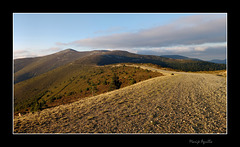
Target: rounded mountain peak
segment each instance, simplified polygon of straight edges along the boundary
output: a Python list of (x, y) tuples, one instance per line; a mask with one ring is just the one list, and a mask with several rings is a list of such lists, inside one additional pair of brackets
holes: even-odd
[(62, 51), (63, 52), (78, 52), (76, 50), (69, 48)]
[(74, 53), (79, 52), (73, 49), (69, 48), (70, 49), (66, 49), (58, 52), (55, 54), (63, 54)]

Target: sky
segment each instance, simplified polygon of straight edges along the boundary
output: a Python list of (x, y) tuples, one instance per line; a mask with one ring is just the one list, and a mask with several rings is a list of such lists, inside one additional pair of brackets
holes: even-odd
[(226, 59), (227, 39), (227, 13), (13, 13), (13, 54), (14, 59), (21, 58), (42, 56), (58, 52), (65, 49), (71, 48), (79, 51), (102, 50), (125, 50), (133, 53), (153, 55), (181, 55), (193, 58), (198, 58), (203, 60), (222, 59)]

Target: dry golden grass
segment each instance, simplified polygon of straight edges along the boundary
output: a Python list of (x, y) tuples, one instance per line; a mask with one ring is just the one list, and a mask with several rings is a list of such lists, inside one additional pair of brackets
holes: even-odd
[(213, 74), (219, 76), (221, 76), (226, 77), (227, 75), (227, 71), (225, 70), (218, 70), (214, 71), (200, 71), (195, 73), (200, 73)]
[(156, 70), (163, 72), (166, 76), (158, 77), (143, 81), (133, 85), (120, 89), (92, 97), (88, 97), (73, 103), (59, 106), (41, 111), (33, 114), (29, 113), (20, 117), (15, 115), (14, 120), (14, 132), (17, 133), (226, 133), (226, 83), (226, 78), (223, 76), (217, 76), (214, 74), (176, 72), (172, 75), (173, 71), (166, 71), (158, 69)]

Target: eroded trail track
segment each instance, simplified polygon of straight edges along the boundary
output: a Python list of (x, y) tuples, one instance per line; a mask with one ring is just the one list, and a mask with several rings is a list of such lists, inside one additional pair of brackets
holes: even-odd
[(86, 98), (70, 104), (43, 110), (43, 111), (25, 115), (20, 117), (15, 117), (14, 122), (14, 133), (20, 133), (226, 133), (226, 107), (227, 103), (226, 90), (226, 77), (218, 76), (211, 74), (187, 73), (180, 73), (174, 72), (174, 75), (170, 75), (170, 72), (158, 70), (166, 74), (166, 76), (156, 77), (118, 90), (92, 97)]

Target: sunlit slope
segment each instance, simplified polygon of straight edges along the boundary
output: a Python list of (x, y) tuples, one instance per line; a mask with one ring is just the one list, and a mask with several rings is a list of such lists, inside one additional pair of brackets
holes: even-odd
[(96, 95), (113, 90), (117, 89), (157, 76), (161, 76), (161, 73), (153, 72), (139, 68), (122, 66), (120, 67), (104, 66), (100, 67), (93, 65), (85, 65), (73, 63), (68, 64), (60, 67), (53, 70), (32, 78), (18, 83), (14, 85), (14, 105), (15, 113), (20, 112), (24, 113), (31, 111), (38, 111), (46, 108), (63, 104), (75, 101), (83, 97)]
[(125, 51), (107, 51), (103, 50), (97, 51), (92, 51), (80, 52), (70, 49), (68, 49), (63, 51), (53, 54), (41, 57), (31, 58), (18, 59), (14, 60), (14, 83), (19, 83), (17, 82), (23, 81), (41, 74), (52, 70), (58, 67), (65, 65), (65, 64), (73, 62), (84, 65), (105, 65), (117, 63), (149, 63), (156, 64), (162, 67), (166, 67), (184, 71), (190, 71), (217, 70), (221, 70), (226, 69), (226, 64), (217, 64), (204, 61), (197, 60), (183, 59), (173, 59), (159, 56), (147, 55), (141, 55), (132, 53)]
[(62, 105), (54, 108), (46, 109), (38, 113), (29, 114), (19, 117), (15, 117), (14, 122), (14, 132), (52, 133), (226, 133), (226, 78), (221, 76), (217, 76), (213, 74), (183, 73), (178, 72), (173, 75), (163, 76), (154, 78), (117, 90), (111, 92), (88, 98), (66, 105)]

